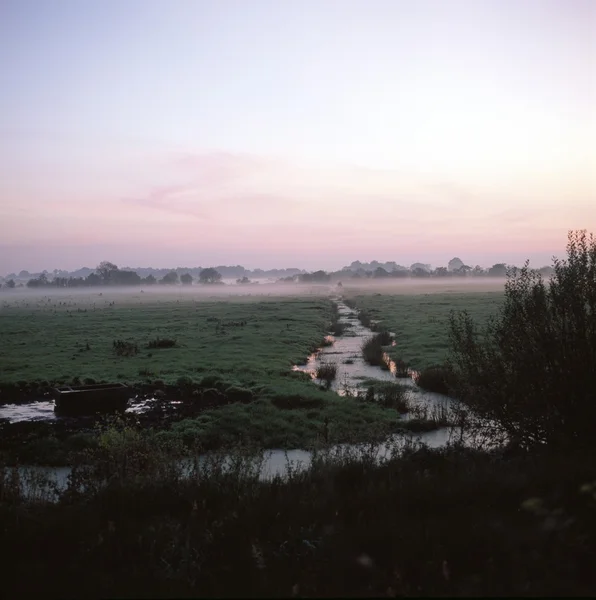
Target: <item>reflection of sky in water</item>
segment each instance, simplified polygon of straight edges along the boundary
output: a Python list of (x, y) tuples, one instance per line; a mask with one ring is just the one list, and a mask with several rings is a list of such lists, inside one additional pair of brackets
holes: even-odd
[(32, 403), (22, 404), (11, 404), (0, 406), (0, 419), (7, 419), (13, 423), (25, 421), (42, 420), (55, 420), (54, 405), (54, 401), (37, 401)]
[[(59, 419), (54, 412), (55, 401), (36, 401), (24, 404), (9, 404), (0, 406), (0, 419), (7, 419), (12, 423), (27, 421), (50, 421)], [(133, 404), (126, 409), (125, 413), (141, 414), (152, 408), (155, 402), (154, 398), (139, 400), (133, 400)], [(180, 405), (181, 401), (172, 401), (170, 405)]]
[[(450, 401), (447, 397), (440, 394), (424, 391), (417, 387), (412, 378), (416, 375), (416, 371), (410, 370), (410, 377), (400, 378), (395, 377), (397, 367), (394, 361), (385, 352), (385, 360), (388, 366), (387, 370), (372, 366), (364, 361), (361, 350), (363, 342), (375, 334), (368, 328), (363, 326), (358, 320), (356, 311), (351, 309), (340, 300), (336, 300), (338, 305), (339, 321), (347, 326), (343, 335), (336, 338), (328, 336), (331, 340), (335, 339), (333, 346), (326, 346), (309, 356), (305, 365), (295, 365), (292, 370), (307, 372), (315, 383), (322, 384), (316, 377), (316, 371), (321, 363), (334, 363), (338, 366), (335, 380), (331, 383), (331, 389), (335, 391), (340, 395), (365, 391), (367, 386), (362, 384), (366, 379), (396, 383), (410, 387), (410, 400), (417, 404), (426, 403), (430, 406), (443, 406), (448, 405)], [(391, 346), (397, 346), (396, 340), (393, 340)]]

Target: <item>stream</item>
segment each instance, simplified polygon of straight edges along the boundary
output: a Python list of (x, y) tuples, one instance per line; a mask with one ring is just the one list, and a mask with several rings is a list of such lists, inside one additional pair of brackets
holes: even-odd
[[(422, 390), (417, 386), (412, 378), (414, 371), (407, 377), (395, 378), (396, 366), (386, 354), (387, 370), (367, 364), (362, 357), (361, 346), (374, 332), (359, 322), (356, 311), (350, 308), (339, 298), (332, 298), (338, 307), (339, 322), (345, 326), (344, 334), (336, 337), (328, 336), (329, 345), (312, 354), (303, 365), (295, 365), (292, 369), (308, 373), (316, 385), (322, 384), (316, 377), (317, 368), (323, 363), (336, 363), (337, 375), (330, 388), (340, 395), (364, 393), (368, 386), (365, 380), (398, 383), (408, 388), (406, 394), (409, 404), (419, 407), (449, 409), (451, 401), (447, 396)], [(287, 475), (289, 465), (295, 471), (309, 467), (312, 456), (311, 452), (299, 449), (287, 450), (275, 449), (264, 451), (259, 476), (261, 480)], [(386, 441), (372, 447), (378, 461), (389, 457), (394, 449), (408, 442), (420, 442), (432, 448), (444, 447), (454, 436), (458, 436), (457, 428), (446, 427), (418, 434), (397, 433), (388, 437)], [(32, 493), (39, 490), (39, 480), (47, 481), (48, 489), (53, 486), (58, 490), (66, 489), (71, 467), (58, 467), (24, 466), (18, 468), (23, 480), (24, 491)], [(53, 402), (40, 401), (21, 405), (6, 405), (0, 408), (0, 418), (7, 418), (12, 422), (35, 420), (56, 420), (53, 409)], [(330, 448), (331, 454), (351, 450), (357, 452), (365, 448), (370, 454), (370, 444), (340, 444)], [(144, 409), (143, 405), (138, 403), (128, 408), (127, 413)], [(209, 461), (209, 456), (199, 456), (198, 463)], [(190, 474), (191, 470), (183, 465), (183, 470)], [(411, 416), (407, 414), (401, 417), (406, 420)]]

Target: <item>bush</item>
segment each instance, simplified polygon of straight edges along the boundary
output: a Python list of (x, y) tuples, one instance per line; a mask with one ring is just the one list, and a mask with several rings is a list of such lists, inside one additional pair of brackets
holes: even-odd
[(226, 390), (226, 394), (228, 398), (231, 402), (236, 402), (247, 403), (251, 402), (254, 398), (253, 392), (249, 389), (237, 386), (231, 386)]
[(338, 368), (335, 363), (322, 363), (318, 368), (316, 372), (316, 378), (322, 381), (329, 383), (335, 379), (337, 372)]
[(391, 342), (391, 335), (385, 331), (376, 334), (364, 342), (362, 346), (362, 355), (367, 363), (374, 366), (379, 366), (383, 368), (388, 368), (385, 352), (383, 348)]
[(175, 339), (165, 338), (156, 338), (148, 342), (147, 349), (154, 349), (171, 348), (177, 346), (177, 342)]
[(113, 340), (113, 349), (115, 353), (119, 356), (123, 356), (128, 357), (134, 356), (138, 354), (138, 346), (136, 343), (123, 340)]
[(559, 446), (595, 446), (594, 423), (596, 419), (596, 404), (594, 400), (594, 385), (596, 381), (596, 240), (584, 231), (568, 233), (567, 260), (554, 260), (554, 275), (547, 283), (526, 264), (521, 270), (510, 269), (505, 288), (505, 302), (497, 316), (481, 332), (467, 313), (452, 314), (450, 320), (451, 363), (458, 380), (457, 395), (478, 415), (480, 423), (493, 437), (514, 440), (523, 446), (547, 443)]
[(427, 391), (448, 395), (455, 387), (455, 382), (453, 373), (448, 366), (435, 365), (424, 369), (416, 374), (414, 378), (415, 383), (421, 388)]

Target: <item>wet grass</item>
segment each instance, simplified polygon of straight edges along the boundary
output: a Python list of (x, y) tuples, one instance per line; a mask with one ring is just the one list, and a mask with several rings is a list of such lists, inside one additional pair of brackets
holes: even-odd
[(458, 292), (448, 293), (441, 291), (434, 293), (413, 295), (393, 293), (380, 295), (364, 294), (355, 295), (348, 292), (347, 304), (365, 313), (367, 320), (377, 322), (380, 327), (395, 333), (396, 346), (388, 347), (387, 352), (392, 359), (400, 359), (413, 368), (420, 370), (426, 367), (441, 364), (446, 360), (448, 352), (448, 318), (451, 310), (467, 310), (477, 322), (483, 322), (496, 311), (504, 296), (502, 292)]
[[(131, 383), (146, 381), (139, 373), (150, 373), (167, 383), (174, 383), (181, 375), (199, 379), (210, 372), (248, 384), (271, 382), (283, 378), (291, 366), (302, 361), (319, 345), (327, 332), (332, 313), (330, 302), (324, 299), (266, 298), (251, 301), (237, 298), (214, 301), (175, 300), (169, 299), (139, 302), (131, 300), (113, 305), (102, 298), (80, 299), (75, 296), (68, 303), (62, 298), (32, 306), (4, 306), (0, 312), (0, 385), (37, 382), (69, 382), (74, 378)], [(132, 352), (123, 357), (114, 352), (113, 340), (121, 342), (123, 348), (137, 348), (137, 353)], [(221, 323), (247, 322), (243, 327), (225, 326)], [(76, 312), (84, 306), (87, 312)]]

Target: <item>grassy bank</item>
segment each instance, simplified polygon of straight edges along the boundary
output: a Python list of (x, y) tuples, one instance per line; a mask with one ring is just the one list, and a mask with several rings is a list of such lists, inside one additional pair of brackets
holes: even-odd
[(239, 456), (227, 474), (219, 461), (197, 468), (191, 480), (183, 479), (179, 471), (163, 462), (159, 444), (148, 447), (115, 434), (107, 437), (91, 468), (77, 471), (59, 504), (27, 503), (19, 496), (18, 476), (5, 470), (0, 493), (1, 518), (0, 545), (4, 559), (3, 592), (9, 596), (28, 595), (93, 597), (294, 596), (413, 596), (594, 595), (596, 580), (593, 569), (595, 506), (591, 484), (596, 474), (589, 462), (568, 456), (521, 455), (509, 457), (460, 450), (410, 451), (376, 467), (370, 455), (317, 456), (310, 471), (292, 474), (288, 481), (258, 482), (254, 463)]
[(402, 294), (390, 293), (360, 294), (346, 293), (346, 299), (349, 304), (363, 311), (367, 318), (377, 323), (379, 327), (395, 333), (396, 345), (386, 349), (392, 359), (402, 359), (412, 368), (423, 369), (429, 366), (442, 363), (447, 357), (448, 347), (448, 319), (451, 310), (467, 310), (476, 321), (482, 322), (495, 312), (503, 299), (503, 292), (461, 292), (447, 293), (439, 291), (435, 293), (421, 294)]

